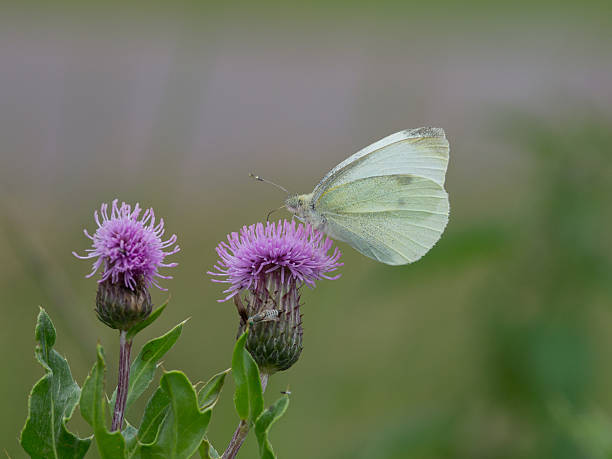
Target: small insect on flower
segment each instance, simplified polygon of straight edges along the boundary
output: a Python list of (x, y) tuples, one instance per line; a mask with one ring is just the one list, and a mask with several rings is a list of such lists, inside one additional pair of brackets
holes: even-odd
[(256, 323), (262, 322), (273, 321), (277, 321), (280, 313), (283, 312), (273, 309), (267, 309), (256, 314), (248, 318), (248, 322), (251, 326)]
[(240, 315), (239, 335), (249, 326), (249, 333), (246, 346), (262, 371), (268, 373), (285, 370), (298, 360), (302, 347), (302, 325), (300, 309), (300, 288), (305, 284), (313, 288), (318, 279), (336, 279), (340, 276), (331, 274), (344, 264), (339, 261), (341, 254), (338, 248), (332, 248), (334, 242), (309, 226), (294, 222), (280, 221), (276, 223), (267, 222), (265, 226), (261, 223), (242, 228), (240, 232), (228, 235), (227, 242), (221, 242), (216, 249), (219, 259), (210, 275), (220, 277), (212, 281), (231, 284), (225, 291), (226, 296), (222, 301), (233, 299)]

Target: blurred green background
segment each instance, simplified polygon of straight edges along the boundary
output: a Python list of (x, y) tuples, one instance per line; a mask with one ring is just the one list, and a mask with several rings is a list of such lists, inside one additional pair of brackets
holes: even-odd
[[(0, 339), (2, 414), (0, 418), (0, 444), (11, 458), (23, 457), (17, 438), (26, 416), (28, 391), (43, 372), (33, 358), (33, 328), (39, 305), (45, 305), (58, 330), (57, 349), (67, 357), (81, 385), (95, 357), (96, 340), (104, 344), (109, 362), (108, 385), (115, 385), (118, 334), (99, 323), (92, 312), (96, 281), (84, 278), (91, 265), (70, 255), (88, 247), (82, 229), (94, 230), (93, 209), (115, 198), (155, 208), (182, 246), (173, 280), (163, 282), (173, 297), (162, 319), (138, 338), (137, 347), (187, 317), (192, 317), (176, 347), (165, 357), (164, 368), (183, 369), (194, 382), (228, 367), (238, 320), (233, 304), (215, 302), (223, 294), (205, 273), (214, 264), (216, 243), (244, 224), (260, 221), (285, 198), (278, 190), (247, 178), (251, 170), (296, 191), (308, 192), (328, 170), (353, 152), (397, 130), (427, 125), (443, 126), (452, 145), (447, 185), (451, 200), (451, 221), (441, 241), (422, 261), (402, 268), (377, 264), (342, 244), (345, 266), (340, 280), (323, 282), (304, 293), (305, 350), (296, 366), (271, 378), (268, 403), (289, 384), (293, 395), (288, 413), (272, 430), (271, 439), (280, 458), (604, 458), (612, 453), (612, 129), (612, 16), (609, 2), (365, 2), (293, 4), (238, 4), (174, 3), (164, 6), (63, 1), (4, 3), (0, 20), (0, 291), (2, 295)], [(229, 384), (213, 415), (209, 438), (223, 451), (237, 422)], [(256, 457), (256, 443), (249, 437), (240, 457)], [(70, 425), (82, 435), (90, 432), (77, 414)], [(142, 403), (127, 416), (139, 419)], [(164, 301), (164, 292), (154, 292), (155, 302)]]

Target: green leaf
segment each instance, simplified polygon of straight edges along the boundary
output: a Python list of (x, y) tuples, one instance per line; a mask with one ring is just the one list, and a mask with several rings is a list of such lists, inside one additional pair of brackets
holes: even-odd
[(234, 397), (235, 406), (238, 414), (241, 419), (254, 422), (263, 410), (263, 394), (258, 366), (245, 347), (246, 339), (248, 331), (245, 331), (237, 341), (234, 350), (232, 360), (232, 372), (236, 386)]
[(157, 308), (143, 321), (137, 324), (127, 331), (126, 339), (129, 340), (133, 339), (136, 335), (145, 328), (152, 324), (161, 314), (166, 307), (169, 301), (169, 297), (164, 303)]
[[(165, 334), (146, 343), (141, 350), (139, 354), (131, 365), (129, 381), (129, 386), (126, 404), (126, 411), (145, 391), (153, 380), (160, 359), (171, 349), (178, 339), (182, 331), (182, 327), (187, 321), (183, 321)], [(113, 407), (116, 399), (116, 389), (108, 405)]]
[(129, 458), (131, 454), (137, 446), (138, 442), (138, 429), (137, 429), (125, 420), (123, 421), (126, 422), (126, 426), (122, 432), (122, 434), (125, 440), (128, 456)]
[(80, 406), (81, 413), (83, 417), (93, 428), (97, 447), (101, 457), (104, 459), (122, 458), (126, 457), (126, 444), (121, 432), (118, 431), (111, 433), (107, 430), (105, 410), (106, 404), (104, 390), (104, 383), (105, 363), (102, 345), (97, 344), (97, 360), (86, 380), (81, 391)]
[(178, 339), (182, 331), (182, 327), (187, 321), (183, 321), (165, 334), (146, 343), (133, 363), (131, 368), (128, 395), (126, 405), (126, 409), (136, 400), (137, 400), (148, 387), (153, 379), (159, 360), (171, 349)]
[(139, 442), (142, 444), (153, 444), (157, 437), (160, 426), (170, 408), (170, 400), (165, 391), (160, 386), (149, 400), (146, 406), (139, 430), (138, 435)]
[(78, 402), (81, 390), (72, 377), (68, 363), (60, 354), (53, 349), (56, 337), (56, 332), (52, 322), (44, 309), (40, 308), (36, 326), (35, 337), (38, 342), (35, 353), (37, 359), (47, 372), (34, 386), (29, 396), (29, 408), (28, 417), (21, 433), (20, 442), (25, 451), (33, 458), (83, 458), (91, 444), (91, 438), (81, 439), (67, 430), (66, 424), (70, 419)]
[[(139, 442), (143, 445), (151, 445), (155, 443), (162, 423), (170, 409), (170, 399), (163, 388), (161, 387), (153, 394), (146, 407), (138, 434)], [(218, 399), (225, 380), (226, 376), (230, 370), (228, 369), (212, 377), (200, 390), (198, 394), (198, 404), (202, 412), (212, 410)], [(215, 450), (209, 445), (208, 454), (217, 454)], [(204, 443), (208, 441), (205, 439), (200, 446), (200, 452), (205, 448)]]
[(259, 370), (257, 364), (251, 356), (249, 352), (245, 350), (244, 355), (245, 363), (245, 367), (247, 371), (247, 378), (249, 394), (250, 412), (249, 421), (254, 422), (262, 412), (264, 408), (263, 390), (262, 388)]
[(220, 395), (226, 376), (232, 369), (228, 369), (219, 373), (211, 378), (198, 393), (198, 401), (200, 409), (211, 408), (216, 404)]
[(234, 348), (232, 359), (232, 373), (236, 387), (234, 395), (234, 402), (237, 413), (242, 420), (246, 420), (249, 415), (249, 397), (246, 371), (243, 356), (247, 334), (245, 331), (237, 341)]
[(200, 455), (202, 459), (219, 459), (220, 457), (219, 453), (215, 449), (210, 443), (208, 439), (205, 437), (200, 446), (199, 451)]
[(262, 413), (257, 420), (255, 424), (255, 432), (260, 451), (260, 457), (263, 459), (273, 459), (276, 457), (273, 451), (272, 446), (268, 438), (269, 430), (272, 424), (276, 422), (286, 411), (289, 403), (289, 399), (288, 395), (284, 395)]
[(206, 433), (212, 412), (211, 408), (201, 411), (198, 406), (197, 394), (186, 376), (181, 371), (171, 371), (164, 374), (160, 381), (160, 387), (170, 401), (170, 408), (163, 421), (154, 444), (150, 445), (141, 445), (140, 452), (141, 456), (146, 459), (150, 458), (187, 459), (196, 453)]
[[(198, 393), (198, 402), (201, 410), (214, 408), (219, 398), (226, 376), (232, 369), (228, 369), (212, 377), (202, 388)], [(220, 457), (217, 451), (212, 446), (207, 438), (204, 438), (199, 448), (200, 456), (206, 459), (215, 459)]]
[[(150, 446), (155, 445), (162, 423), (170, 410), (170, 405), (171, 401), (163, 387), (159, 387), (149, 401), (146, 407), (138, 434), (139, 441), (143, 446), (147, 445)], [(217, 401), (224, 383), (225, 377), (230, 370), (228, 369), (212, 377), (200, 390), (198, 396), (198, 402), (199, 408), (202, 413), (211, 412)], [(211, 454), (217, 453), (214, 448), (210, 447)], [(200, 450), (204, 449), (203, 443), (207, 440), (204, 440), (200, 446)], [(145, 456), (150, 453), (147, 452), (143, 454)]]

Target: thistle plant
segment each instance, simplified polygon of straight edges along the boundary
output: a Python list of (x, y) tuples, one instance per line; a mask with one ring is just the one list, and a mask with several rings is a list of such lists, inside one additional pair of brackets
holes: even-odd
[(120, 349), (117, 394), (112, 421), (111, 432), (120, 429), (123, 423), (129, 380), (132, 340), (127, 337), (128, 331), (146, 319), (152, 311), (151, 297), (148, 289), (152, 285), (164, 290), (156, 281), (156, 277), (167, 279), (172, 277), (158, 273), (159, 267), (176, 267), (177, 263), (164, 263), (165, 258), (178, 252), (180, 248), (175, 244), (178, 236), (174, 235), (162, 242), (165, 229), (163, 218), (156, 223), (155, 215), (152, 208), (146, 209), (140, 218), (142, 210), (137, 203), (132, 210), (130, 205), (123, 202), (120, 207), (116, 198), (111, 204), (110, 215), (108, 204), (102, 203), (99, 213), (94, 211), (94, 218), (98, 228), (92, 237), (85, 228), (84, 233), (92, 242), (92, 248), (86, 250), (87, 255), (81, 256), (73, 252), (76, 257), (83, 259), (95, 259), (92, 271), (87, 277), (92, 277), (98, 270), (103, 269), (96, 296), (96, 312), (99, 319), (108, 326), (120, 331)]
[[(176, 234), (164, 239), (164, 220), (157, 221), (153, 210), (114, 201), (103, 205), (93, 214), (97, 227), (93, 235), (84, 230), (93, 245), (82, 255), (72, 252), (77, 258), (94, 260), (89, 278), (99, 273), (94, 311), (102, 323), (119, 331), (120, 345), (117, 387), (110, 395), (105, 392), (106, 363), (103, 347), (98, 342), (95, 363), (81, 388), (73, 378), (67, 360), (54, 349), (58, 336), (48, 313), (41, 307), (34, 332), (37, 343), (35, 356), (46, 372), (30, 392), (27, 419), (20, 438), (21, 447), (33, 458), (83, 458), (94, 441), (101, 458), (165, 458), (186, 459), (197, 453), (205, 459), (235, 458), (249, 431), (254, 430), (261, 458), (276, 458), (268, 436), (271, 425), (283, 415), (289, 404), (288, 391), (265, 410), (263, 395), (269, 375), (290, 368), (298, 359), (302, 349), (302, 320), (300, 294), (303, 285), (314, 287), (317, 280), (338, 278), (341, 254), (331, 240), (307, 225), (284, 221), (246, 226), (237, 233), (232, 233), (216, 249), (219, 259), (210, 273), (215, 281), (229, 284), (220, 302), (235, 301), (239, 315), (238, 334), (231, 358), (231, 368), (217, 373), (203, 385), (193, 384), (182, 371), (165, 371), (147, 403), (138, 425), (127, 411), (150, 387), (161, 359), (178, 340), (185, 322), (180, 323), (161, 336), (146, 342), (132, 363), (130, 357), (134, 337), (160, 317), (168, 302), (154, 309), (149, 289), (155, 287), (164, 290), (157, 279), (171, 279), (159, 269), (175, 267), (178, 263), (165, 260), (179, 251)], [(225, 452), (220, 456), (207, 437), (207, 430), (213, 411), (230, 370), (235, 383), (234, 403), (240, 422)], [(94, 429), (91, 436), (82, 438), (71, 432), (68, 424), (78, 408), (82, 417)], [(105, 414), (110, 410), (113, 414), (109, 429)]]
[(246, 347), (257, 363), (264, 377), (277, 371), (286, 370), (297, 361), (302, 349), (302, 325), (300, 307), (300, 289), (305, 284), (313, 288), (318, 279), (337, 279), (339, 275), (329, 276), (343, 264), (338, 261), (341, 255), (337, 247), (329, 254), (333, 242), (309, 226), (294, 222), (280, 221), (276, 223), (258, 224), (242, 228), (240, 232), (227, 235), (227, 241), (217, 245), (218, 262), (209, 274), (218, 277), (212, 281), (231, 284), (224, 292), (228, 295), (220, 301), (234, 300), (240, 317), (239, 336), (251, 325)]
[[(333, 241), (309, 226), (285, 221), (274, 223), (268, 222), (265, 226), (261, 223), (242, 228), (239, 233), (232, 233), (227, 236), (227, 242), (221, 242), (217, 247), (218, 261), (210, 275), (215, 276), (213, 281), (230, 284), (224, 292), (227, 296), (220, 301), (234, 300), (239, 316), (238, 336), (245, 340), (245, 347), (256, 363), (259, 371), (263, 391), (271, 374), (288, 369), (298, 360), (302, 350), (302, 315), (300, 311), (300, 290), (304, 284), (314, 288), (316, 281), (322, 279), (337, 279), (340, 274), (333, 274), (343, 264), (339, 261), (341, 254), (338, 248), (332, 249)], [(242, 418), (224, 457), (230, 458), (234, 457), (245, 439), (249, 429), (249, 419)]]

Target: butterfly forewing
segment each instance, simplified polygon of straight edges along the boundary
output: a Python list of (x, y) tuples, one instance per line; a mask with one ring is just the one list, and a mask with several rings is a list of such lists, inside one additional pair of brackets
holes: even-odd
[(374, 176), (411, 174), (430, 179), (443, 187), (448, 162), (449, 146), (443, 130), (439, 128), (420, 128), (398, 132), (391, 135), (367, 147), (348, 158), (329, 172), (314, 190), (314, 199), (317, 200), (326, 190), (355, 180)]

